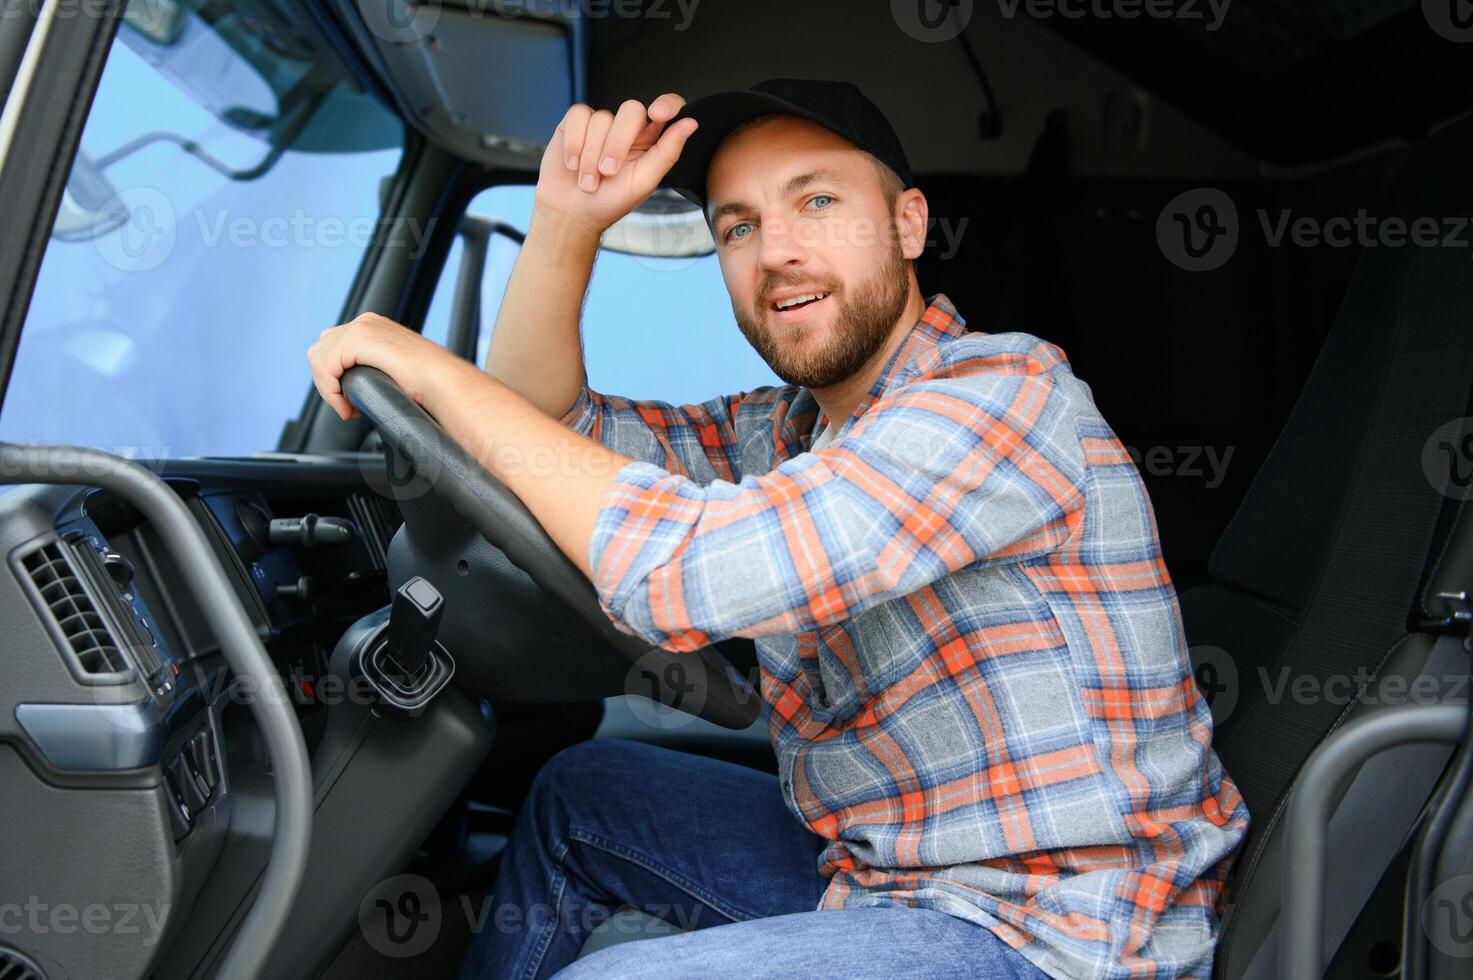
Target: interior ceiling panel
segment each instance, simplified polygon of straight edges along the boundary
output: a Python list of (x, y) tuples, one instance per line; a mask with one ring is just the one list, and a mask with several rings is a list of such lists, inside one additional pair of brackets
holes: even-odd
[(1259, 77), (1274, 76), (1320, 55), (1336, 45), (1351, 40), (1416, 6), (1417, 0), (1324, 0), (1318, 3), (1289, 0), (1233, 0), (1213, 30), (1204, 30), (1201, 22), (1178, 20), (1169, 22), (1187, 42), (1199, 42)]
[(568, 32), (559, 24), (525, 18), (513, 20), (446, 7), (442, 8), (432, 34), (421, 44), (396, 46), (391, 56), (397, 62), (398, 76), (423, 103), (422, 108), (442, 112), (457, 125), (532, 143), (543, 141), (572, 102)]
[[(1049, 18), (1047, 25), (1106, 63), (1164, 97), (1267, 162), (1285, 165), (1316, 163), (1389, 139), (1421, 140), (1437, 124), (1473, 109), (1473, 49), (1439, 35), (1429, 24), (1417, 0), (1227, 0), (1226, 12), (1209, 31), (1208, 19)], [(1200, 11), (1208, 0), (1195, 0)]]
[(496, 165), (536, 168), (546, 138), (575, 99), (581, 67), (575, 54), (580, 40), (576, 19), (511, 12), (481, 2), (468, 7), (434, 4), (412, 5), (399, 0), (387, 0), (400, 7), (388, 18), (381, 9), (386, 0), (357, 0), (359, 41), (371, 47), (380, 71), (411, 119), (430, 137), (465, 158)]

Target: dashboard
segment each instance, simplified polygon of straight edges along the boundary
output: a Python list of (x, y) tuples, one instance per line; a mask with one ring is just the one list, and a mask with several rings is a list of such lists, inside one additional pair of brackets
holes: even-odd
[[(176, 839), (182, 839), (221, 780), (225, 768), (206, 708), (226, 708), (234, 695), (216, 643), (181, 576), (154, 531), (130, 505), (103, 489), (23, 486), (4, 498), (5, 509), (29, 517), (20, 523), (40, 532), (11, 551), (10, 565), (74, 677), (99, 700), (106, 691), (122, 696), (130, 680), (147, 688), (148, 699), (130, 709), (149, 732), (133, 738), (89, 739), (77, 728), (82, 712), (20, 704), (20, 723), (46, 761), (68, 771), (133, 769), (152, 755), (160, 736), (172, 743), (182, 730), (190, 729), (181, 751), (163, 761)], [(367, 489), (357, 455), (347, 459), (275, 456), (236, 460), (184, 460), (155, 467), (196, 520), (284, 679), (307, 731), (332, 645), (350, 623), (388, 601), (386, 558), (388, 544), (400, 521), (394, 501)], [(65, 717), (71, 723), (48, 722), (48, 715)]]
[[(240, 690), (180, 570), (160, 537), (130, 504), (99, 488), (27, 485), (0, 493), (0, 550), (10, 574), (0, 576), (0, 862), (0, 906), (60, 896), (101, 895), (154, 911), (158, 934), (146, 942), (123, 931), (68, 936), (51, 930), (0, 938), (60, 976), (152, 976), (162, 980), (207, 975), (248, 909), (269, 852), (274, 809), (269, 758), (249, 710), (254, 692)], [(384, 721), (371, 705), (343, 701), (343, 639), (384, 613), (389, 602), (388, 546), (402, 520), (393, 498), (372, 489), (384, 460), (375, 454), (267, 455), (241, 459), (183, 459), (151, 465), (191, 512), (273, 660), (302, 727), (317, 792), (311, 871), (271, 975), (312, 975), (353, 925), (357, 902), (367, 885), (400, 867), (485, 757), (495, 730), (488, 704), (453, 688), (414, 722)], [(373, 822), (361, 818), (371, 801), (378, 801)]]

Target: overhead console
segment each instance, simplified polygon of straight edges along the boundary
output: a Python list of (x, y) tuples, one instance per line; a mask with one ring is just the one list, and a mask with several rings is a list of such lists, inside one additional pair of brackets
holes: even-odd
[(584, 98), (586, 29), (583, 5), (549, 0), (418, 3), (402, 0), (338, 0), (343, 22), (400, 102), (400, 110), (434, 140), (461, 157), (493, 166), (536, 170), (547, 138), (571, 104)]

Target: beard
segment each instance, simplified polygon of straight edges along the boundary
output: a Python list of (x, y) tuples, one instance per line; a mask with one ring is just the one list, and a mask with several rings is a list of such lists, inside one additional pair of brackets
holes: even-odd
[[(910, 289), (909, 273), (898, 241), (892, 237), (890, 250), (883, 268), (849, 293), (838, 281), (802, 277), (790, 282), (777, 274), (769, 274), (760, 284), (756, 317), (749, 314), (733, 302), (734, 317), (748, 341), (779, 378), (788, 384), (810, 388), (824, 388), (842, 381), (858, 372), (883, 346), (908, 305)], [(785, 329), (789, 336), (781, 343), (768, 321), (768, 295), (786, 285), (805, 285), (813, 283), (838, 300), (829, 341), (817, 350), (806, 352), (800, 350), (809, 333), (823, 329), (821, 322)]]

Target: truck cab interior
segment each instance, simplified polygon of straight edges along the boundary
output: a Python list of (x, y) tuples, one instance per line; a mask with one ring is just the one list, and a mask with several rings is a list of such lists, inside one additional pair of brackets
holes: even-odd
[[(569, 105), (716, 92), (779, 76), (853, 80), (895, 120), (934, 218), (920, 285), (951, 298), (973, 331), (1027, 331), (1061, 346), (1144, 475), (1201, 687), (1213, 706), (1215, 748), (1249, 803), (1253, 824), (1235, 869), (1215, 964), (1216, 977), (1456, 977), (1473, 963), (1473, 746), (1467, 728), (1473, 525), (1473, 18), (1464, 0), (1240, 0), (1170, 4), (847, 0), (43, 0), (0, 21), (0, 195), (10, 218), (0, 246), (0, 611), (0, 978), (453, 976), (485, 906), (499, 848), (535, 772), (557, 750), (593, 738), (631, 738), (773, 769), (749, 642), (670, 656), (612, 628), (584, 580), (519, 503), (395, 389), (362, 371), (347, 386), (365, 417), (343, 423), (312, 394), (304, 351), (324, 328), (373, 310), (481, 363), (527, 220), (542, 146)], [(585, 309), (585, 355), (594, 388), (685, 403), (774, 381), (735, 328), (703, 217), (675, 195), (657, 194), (608, 234)], [(629, 914), (589, 945), (663, 934), (676, 926)]]

